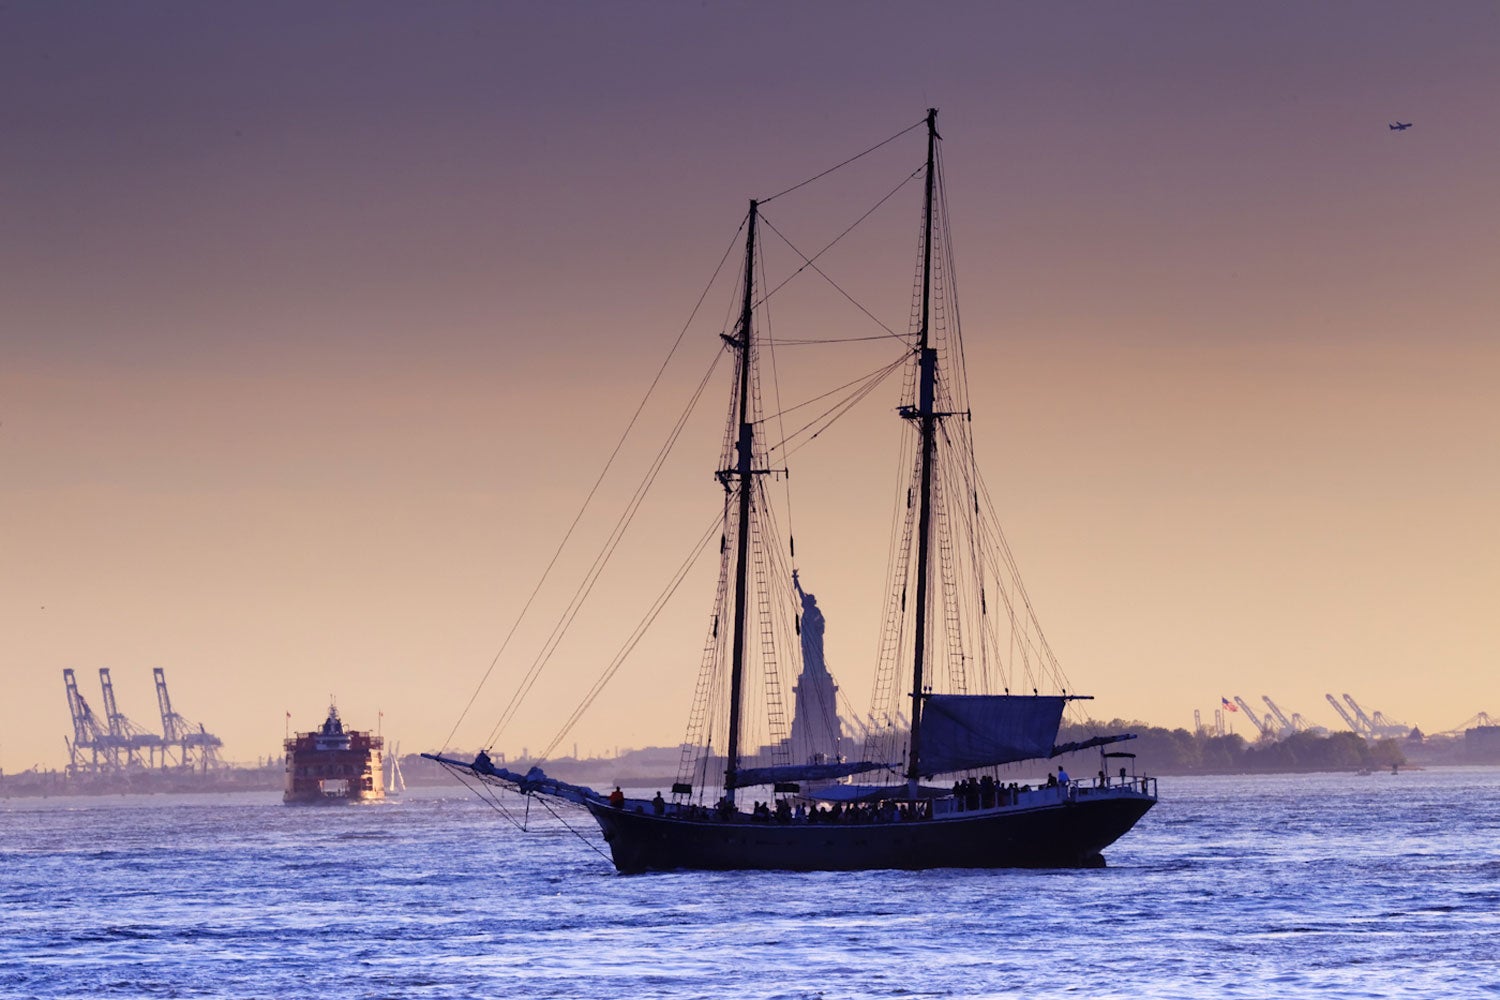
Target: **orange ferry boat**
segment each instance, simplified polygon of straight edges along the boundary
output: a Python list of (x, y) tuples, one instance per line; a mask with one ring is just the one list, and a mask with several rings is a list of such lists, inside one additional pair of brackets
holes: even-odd
[(335, 705), (330, 704), (327, 718), (319, 730), (299, 733), (285, 740), (286, 762), (286, 780), (283, 800), (284, 804), (336, 804), (378, 801), (384, 799), (384, 789), (380, 778), (383, 772), (383, 737), (365, 731), (345, 730)]

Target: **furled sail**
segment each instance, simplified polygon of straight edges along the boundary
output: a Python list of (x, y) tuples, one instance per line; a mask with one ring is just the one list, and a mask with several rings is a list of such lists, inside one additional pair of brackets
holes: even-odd
[(856, 774), (885, 768), (889, 765), (872, 762), (855, 762), (797, 765), (785, 765), (740, 769), (735, 776), (739, 787), (787, 782), (831, 780)]
[(1051, 756), (1067, 696), (976, 695), (931, 694), (924, 699), (920, 769), (923, 775), (965, 770)]
[[(1136, 738), (1135, 734), (1126, 733), (1091, 737), (1087, 740), (1064, 743), (1053, 747), (1049, 756), (1054, 757), (1081, 750), (1094, 748)], [(1134, 756), (1134, 754), (1125, 754), (1124, 756)]]

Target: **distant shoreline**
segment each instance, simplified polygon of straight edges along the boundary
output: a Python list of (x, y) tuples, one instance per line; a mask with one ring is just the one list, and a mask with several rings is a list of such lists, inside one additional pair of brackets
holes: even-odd
[[(1236, 735), (1195, 734), (1116, 720), (1101, 726), (1116, 731), (1134, 731), (1138, 738), (1124, 745), (1135, 753), (1136, 772), (1163, 777), (1298, 774), (1377, 774), (1424, 769), (1436, 766), (1500, 765), (1500, 748), (1467, 746), (1463, 740), (1381, 740), (1372, 743), (1350, 732), (1321, 735), (1299, 733), (1280, 741), (1253, 744)], [(228, 766), (204, 773), (141, 770), (118, 776), (33, 770), (0, 776), (0, 798), (77, 797), (211, 793), (239, 791), (281, 791), (285, 781), (284, 764), (280, 762), (255, 766)], [(540, 763), (549, 776), (593, 787), (669, 788), (679, 780), (680, 747), (648, 747), (625, 752), (613, 758), (562, 758)], [(452, 782), (441, 766), (416, 754), (403, 754), (400, 763), (405, 782), (411, 787), (440, 786)], [(1070, 763), (1080, 779), (1091, 777), (1092, 768), (1079, 765), (1091, 752), (1082, 751), (1059, 758)], [(515, 759), (508, 766), (523, 772), (538, 762)], [(1049, 770), (1048, 761), (1035, 761), (1033, 778)]]

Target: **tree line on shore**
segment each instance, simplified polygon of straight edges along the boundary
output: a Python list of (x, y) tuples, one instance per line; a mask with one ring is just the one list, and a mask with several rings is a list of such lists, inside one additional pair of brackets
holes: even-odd
[(1135, 733), (1138, 739), (1110, 748), (1136, 754), (1139, 767), (1151, 773), (1270, 772), (1373, 770), (1404, 766), (1407, 762), (1399, 740), (1383, 739), (1372, 742), (1350, 731), (1321, 734), (1300, 731), (1280, 740), (1251, 743), (1238, 734), (1217, 735), (1207, 732), (1194, 733), (1182, 728), (1168, 729), (1138, 722), (1117, 719), (1102, 723), (1091, 720), (1081, 724), (1065, 724), (1059, 732), (1058, 742), (1081, 741), (1099, 733)]

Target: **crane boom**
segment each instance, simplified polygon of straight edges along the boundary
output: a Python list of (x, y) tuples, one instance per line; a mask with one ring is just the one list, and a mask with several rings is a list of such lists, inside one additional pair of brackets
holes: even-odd
[(195, 766), (205, 770), (221, 764), (218, 753), (223, 744), (220, 738), (206, 730), (203, 725), (192, 722), (173, 710), (165, 679), (163, 667), (153, 668), (159, 709), (162, 713), (162, 718), (165, 741), (168, 745), (177, 747), (184, 766)]
[(1497, 725), (1497, 721), (1486, 712), (1480, 711), (1475, 715), (1451, 729), (1439, 733), (1431, 734), (1438, 736), (1463, 736), (1468, 729), (1478, 727), (1487, 727)]
[(105, 740), (106, 730), (100, 724), (77, 686), (75, 672), (70, 668), (64, 668), (63, 674), (67, 699), (75, 735), (69, 749), (70, 764), (76, 767), (78, 763), (77, 756), (79, 752), (86, 749), (91, 753), (93, 765), (97, 766), (101, 750), (109, 761), (111, 752)]
[(126, 735), (123, 728), (122, 721), (123, 717), (119, 713), (110, 675), (109, 668), (100, 668), (99, 672), (106, 718), (110, 735), (114, 737), (122, 737)]
[(1361, 727), (1342, 705), (1338, 702), (1332, 694), (1329, 693), (1325, 695), (1326, 699), (1349, 728), (1350, 731), (1356, 734), (1361, 734)]
[(1350, 694), (1346, 693), (1343, 696), (1344, 700), (1354, 713), (1356, 717), (1363, 725), (1368, 733), (1373, 734), (1376, 728), (1375, 723), (1369, 718)]
[(165, 680), (163, 668), (158, 667), (153, 669), (153, 675), (164, 738), (169, 743), (179, 742), (184, 734), (181, 724), (182, 720), (172, 709), (170, 697)]
[(1408, 736), (1411, 732), (1411, 727), (1399, 721), (1389, 719), (1379, 710), (1372, 712), (1372, 719), (1376, 725), (1376, 736), (1399, 738)]
[(1262, 736), (1272, 736), (1273, 732), (1268, 720), (1264, 720), (1255, 713), (1242, 697), (1236, 695), (1233, 699), (1240, 709), (1257, 728)]
[(1272, 714), (1280, 724), (1282, 728), (1282, 735), (1288, 735), (1296, 731), (1296, 728), (1292, 722), (1268, 696), (1263, 695), (1263, 700)]
[[(100, 676), (104, 697), (109, 730), (109, 740), (119, 751), (123, 751), (127, 765), (156, 764), (158, 753), (164, 749), (164, 742), (162, 738), (135, 723), (119, 711), (110, 675), (109, 668), (100, 668)], [(144, 750), (146, 757), (141, 757)]]

